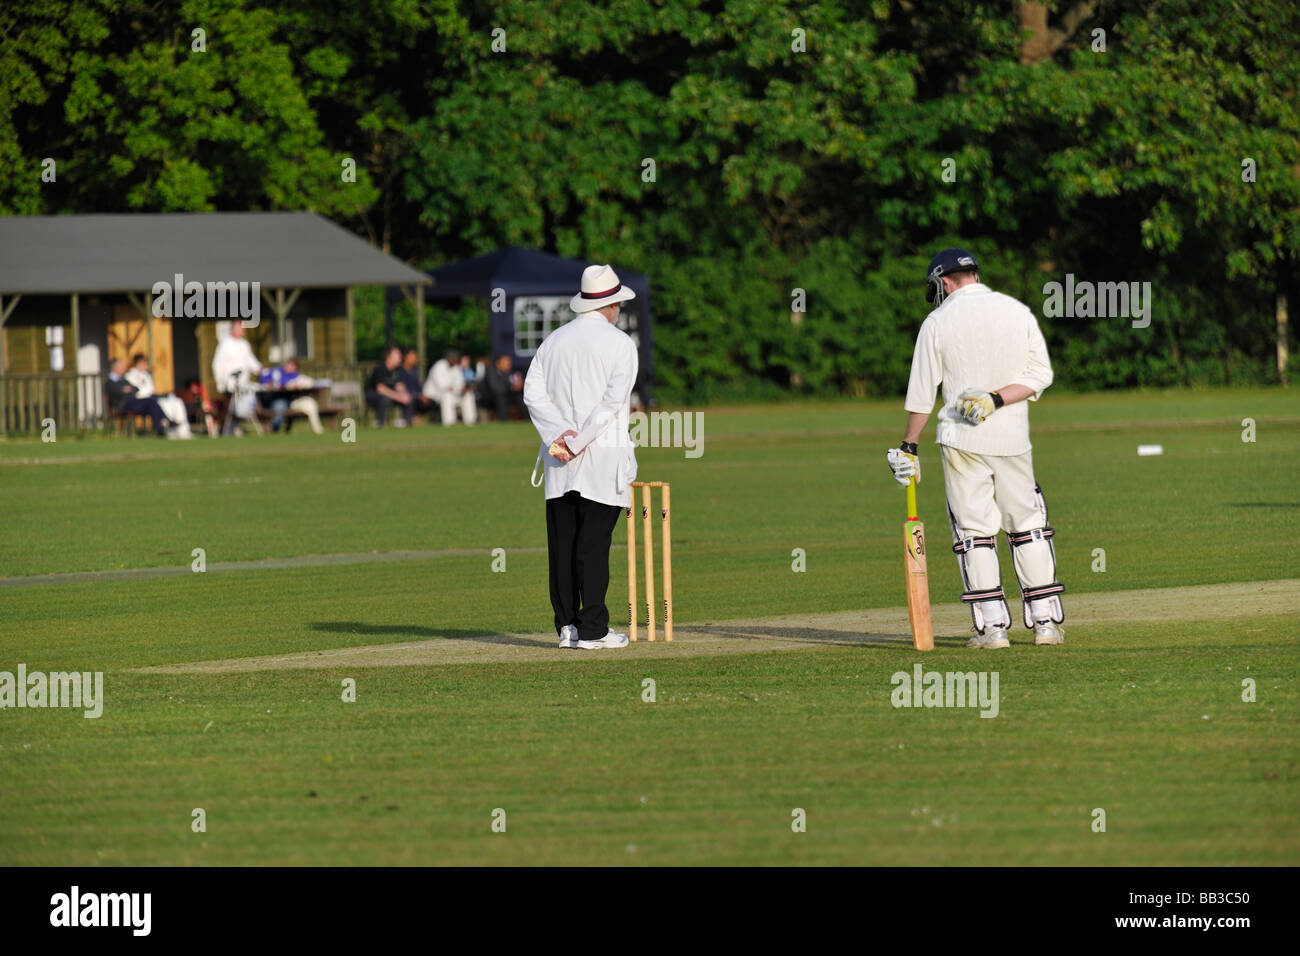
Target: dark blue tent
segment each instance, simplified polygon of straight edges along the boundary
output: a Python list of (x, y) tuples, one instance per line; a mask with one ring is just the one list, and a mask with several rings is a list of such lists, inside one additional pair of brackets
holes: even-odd
[[(538, 345), (550, 330), (572, 318), (568, 300), (579, 291), (582, 272), (590, 263), (514, 246), (461, 262), (449, 264), (427, 273), (435, 282), (424, 291), (427, 299), (478, 298), (487, 300), (493, 354), (511, 354), (517, 370), (525, 372)], [(649, 283), (647, 277), (613, 264), (622, 282), (636, 292), (636, 299), (623, 303), (618, 326), (632, 336), (638, 348), (641, 371), (636, 388), (642, 402), (649, 405), (653, 371)], [(390, 302), (401, 297), (395, 288), (389, 291)]]

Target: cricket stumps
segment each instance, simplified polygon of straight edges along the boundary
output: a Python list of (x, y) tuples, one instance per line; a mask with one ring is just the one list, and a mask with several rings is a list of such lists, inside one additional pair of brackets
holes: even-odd
[(629, 634), (630, 641), (638, 641), (637, 598), (637, 550), (634, 513), (637, 504), (635, 489), (641, 489), (641, 510), (645, 584), (644, 600), (646, 615), (647, 639), (652, 642), (656, 640), (655, 606), (655, 580), (652, 518), (652, 489), (660, 488), (661, 544), (663, 600), (663, 629), (665, 641), (673, 641), (672, 578), (671, 551), (671, 488), (668, 482), (632, 482), (631, 503), (627, 509)]

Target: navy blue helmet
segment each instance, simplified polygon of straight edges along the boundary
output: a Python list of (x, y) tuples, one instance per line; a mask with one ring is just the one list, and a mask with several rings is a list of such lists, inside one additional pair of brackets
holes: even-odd
[(926, 277), (926, 301), (936, 306), (940, 305), (945, 297), (941, 277), (955, 273), (977, 271), (979, 267), (978, 263), (969, 251), (959, 248), (949, 248), (941, 251), (932, 258)]

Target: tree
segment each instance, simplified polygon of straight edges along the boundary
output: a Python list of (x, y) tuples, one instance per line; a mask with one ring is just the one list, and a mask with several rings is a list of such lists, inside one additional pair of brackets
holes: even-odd
[[(22, 0), (5, 8), (3, 32), (11, 38), (0, 55), (0, 87), (10, 94), (0, 116), (0, 156), (17, 173), (0, 188), (0, 209), (30, 213), (72, 209), (106, 211), (172, 211), (228, 209), (312, 209), (334, 215), (370, 206), (376, 194), (363, 169), (355, 184), (342, 183), (339, 161), (327, 146), (273, 12), (230, 4), (187, 0), (176, 13), (136, 0), (116, 4), (73, 0)], [(60, 171), (55, 189), (32, 188), (39, 180), (37, 164), (44, 155), (55, 158)]]

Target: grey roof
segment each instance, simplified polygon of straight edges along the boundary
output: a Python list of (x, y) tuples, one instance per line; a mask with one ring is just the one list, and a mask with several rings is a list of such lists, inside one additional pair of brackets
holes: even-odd
[(382, 252), (314, 212), (239, 212), (233, 213), (109, 214), (0, 218), (0, 293), (46, 294), (148, 292), (156, 281), (172, 281), (177, 272), (188, 281), (259, 281), (264, 288), (337, 288), (360, 285), (428, 284), (429, 276)]

